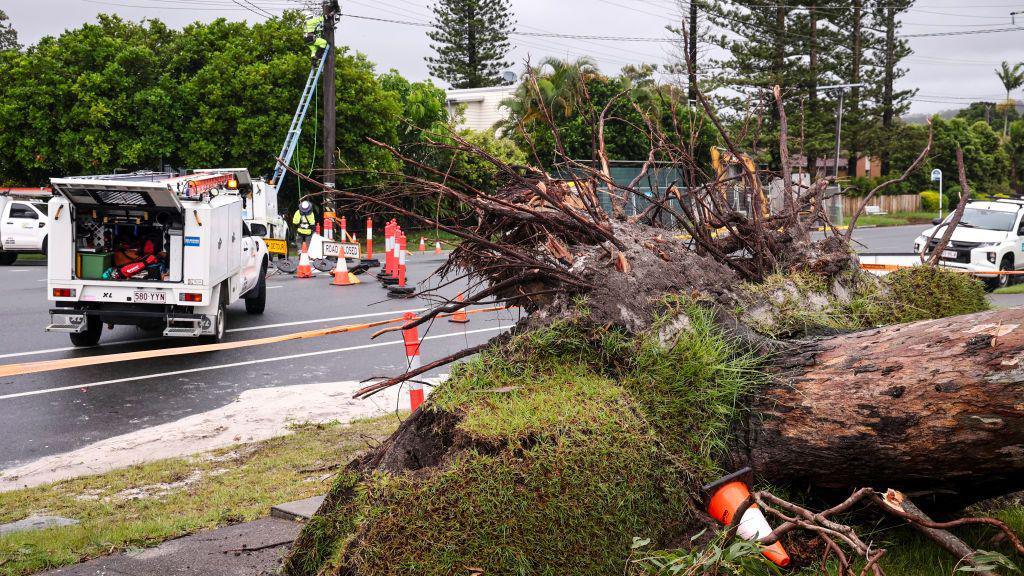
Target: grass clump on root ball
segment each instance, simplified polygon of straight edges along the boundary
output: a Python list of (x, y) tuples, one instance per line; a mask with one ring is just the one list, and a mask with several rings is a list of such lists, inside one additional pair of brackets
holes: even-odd
[(884, 293), (870, 306), (868, 314), (876, 325), (893, 324), (940, 318), (984, 311), (990, 308), (982, 282), (970, 275), (934, 266), (923, 265), (899, 269), (883, 277)]
[(694, 485), (715, 471), (714, 457), (725, 445), (727, 428), (740, 411), (742, 398), (757, 381), (754, 358), (741, 352), (715, 325), (712, 311), (688, 301), (672, 302), (661, 324), (677, 328), (666, 340), (662, 331), (633, 336), (612, 328), (590, 326), (584, 313), (579, 321), (563, 321), (519, 336), (455, 368), (450, 379), (436, 389), (423, 409), (448, 423), (445, 453), (431, 466), (398, 473), (365, 469), (357, 483), (340, 482), (322, 509), (325, 515), (305, 529), (287, 565), (289, 574), (436, 575), (462, 573), (469, 565), (489, 574), (582, 576), (623, 573), (630, 558), (633, 539), (639, 535), (660, 548), (678, 545), (703, 528), (693, 508)]

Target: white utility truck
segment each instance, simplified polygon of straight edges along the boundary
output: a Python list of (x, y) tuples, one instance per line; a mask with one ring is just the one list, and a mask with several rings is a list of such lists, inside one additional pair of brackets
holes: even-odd
[(265, 307), (268, 254), (262, 236), (268, 233), (264, 225), (243, 221), (243, 198), (252, 182), (246, 169), (201, 170), (184, 176), (168, 173), (142, 172), (126, 174), (51, 179), (54, 195), (48, 205), (51, 222), (48, 267), (48, 298), (54, 302), (47, 331), (68, 332), (75, 346), (93, 346), (99, 341), (103, 325), (125, 324), (163, 330), (164, 336), (201, 337), (208, 342), (218, 342), (225, 333), (226, 307), (242, 298), (249, 313), (261, 314)]
[(47, 253), (50, 228), (45, 197), (50, 195), (49, 191), (38, 189), (0, 189), (0, 265), (12, 265), (21, 253)]
[[(1009, 271), (1024, 269), (1024, 200), (1001, 199), (994, 201), (977, 201), (968, 203), (959, 224), (953, 232), (949, 243), (940, 256), (941, 265), (969, 271), (985, 281), (991, 289), (1006, 286), (1012, 276), (988, 274), (984, 272)], [(951, 214), (942, 221), (934, 220), (935, 226), (924, 231), (914, 242), (914, 253), (931, 252), (937, 246), (951, 218)]]

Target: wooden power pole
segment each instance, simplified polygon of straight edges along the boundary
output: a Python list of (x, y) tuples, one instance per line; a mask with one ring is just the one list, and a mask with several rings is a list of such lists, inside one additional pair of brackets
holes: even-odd
[[(330, 188), (334, 188), (336, 184), (335, 178), (336, 160), (335, 162), (336, 132), (335, 39), (335, 26), (339, 11), (337, 0), (323, 0), (323, 36), (327, 44), (327, 57), (322, 75), (323, 81), (323, 183)], [(327, 202), (334, 203), (328, 197)]]

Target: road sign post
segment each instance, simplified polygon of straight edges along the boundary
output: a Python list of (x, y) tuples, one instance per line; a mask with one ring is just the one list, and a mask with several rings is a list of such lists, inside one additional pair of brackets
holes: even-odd
[(942, 217), (943, 186), (943, 178), (942, 171), (937, 168), (932, 170), (931, 175), (931, 181), (939, 183), (939, 189), (938, 208), (939, 212), (938, 216), (941, 223)]

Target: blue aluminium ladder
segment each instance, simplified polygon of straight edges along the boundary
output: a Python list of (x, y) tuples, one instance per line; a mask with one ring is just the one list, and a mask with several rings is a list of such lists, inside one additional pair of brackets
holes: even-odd
[(300, 138), (304, 121), (328, 56), (329, 48), (324, 49), (321, 57), (316, 66), (311, 68), (306, 84), (280, 153), (278, 156), (279, 160), (276, 165), (272, 180), (275, 192), (280, 188), (285, 171), (285, 167), (289, 165)]

